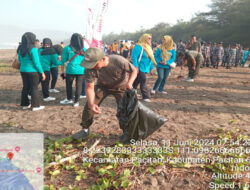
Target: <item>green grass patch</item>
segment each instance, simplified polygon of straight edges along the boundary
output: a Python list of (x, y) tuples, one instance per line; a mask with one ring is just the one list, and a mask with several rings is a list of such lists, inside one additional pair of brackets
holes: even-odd
[[(45, 143), (44, 159), (46, 168), (52, 162), (58, 162), (63, 158), (71, 156), (80, 152), (84, 152), (81, 157), (69, 161), (62, 164), (59, 164), (46, 170), (46, 175), (49, 176), (52, 182), (66, 171), (71, 172), (71, 175), (75, 176), (75, 186), (71, 185), (66, 187), (62, 186), (56, 187), (58, 189), (81, 189), (84, 181), (94, 174), (95, 180), (86, 188), (89, 190), (122, 189), (133, 189), (135, 182), (135, 178), (139, 178), (143, 174), (156, 175), (163, 171), (166, 167), (169, 168), (189, 169), (198, 168), (210, 175), (221, 173), (225, 174), (240, 173), (244, 174), (243, 180), (231, 179), (215, 179), (211, 178), (211, 182), (218, 184), (230, 184), (235, 183), (237, 189), (246, 190), (250, 177), (249, 173), (238, 171), (232, 171), (233, 167), (237, 168), (248, 167), (250, 162), (249, 154), (246, 150), (250, 150), (250, 138), (241, 134), (237, 127), (233, 132), (229, 131), (219, 130), (212, 134), (209, 143), (204, 144), (204, 141), (193, 141), (188, 145), (185, 146), (186, 150), (193, 150), (194, 153), (205, 159), (207, 158), (218, 157), (224, 159), (231, 159), (238, 160), (243, 159), (244, 161), (240, 163), (234, 162), (223, 163), (217, 162), (212, 162), (204, 164), (182, 163), (175, 163), (169, 160), (184, 156), (181, 151), (183, 147), (176, 145), (166, 145), (163, 150), (162, 144), (158, 147), (153, 146), (145, 147), (139, 147), (132, 145), (124, 145), (118, 142), (114, 145), (109, 147), (102, 145), (98, 146), (92, 151), (88, 151), (92, 144), (88, 144), (88, 142), (83, 142), (75, 141), (70, 137), (57, 140), (47, 139)], [(245, 150), (240, 153), (221, 151), (217, 152), (212, 150), (231, 150)], [(48, 184), (44, 187), (50, 190), (56, 188), (52, 185)], [(92, 134), (88, 141), (93, 142), (97, 136)], [(238, 122), (230, 120), (228, 125), (233, 125)], [(147, 162), (148, 159), (157, 160), (157, 162)], [(98, 163), (101, 159), (106, 161)], [(92, 171), (91, 176), (89, 171)], [(241, 187), (238, 185), (240, 183)]]

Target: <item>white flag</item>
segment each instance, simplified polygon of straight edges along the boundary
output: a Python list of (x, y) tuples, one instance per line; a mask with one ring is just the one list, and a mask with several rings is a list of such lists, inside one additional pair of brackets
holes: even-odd
[(89, 5), (89, 2), (88, 5), (88, 12), (86, 32), (86, 39), (89, 46), (90, 47), (97, 47), (101, 48), (102, 46), (102, 34), (103, 20), (103, 16), (106, 12), (108, 7), (109, 0), (102, 0), (102, 5), (100, 9), (96, 15), (96, 20), (94, 23), (94, 17), (95, 15), (93, 11)]

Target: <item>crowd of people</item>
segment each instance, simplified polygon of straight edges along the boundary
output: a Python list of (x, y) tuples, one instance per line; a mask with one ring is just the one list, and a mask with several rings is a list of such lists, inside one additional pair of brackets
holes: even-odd
[[(83, 52), (87, 50), (84, 48), (82, 35), (76, 33), (71, 36), (70, 45), (65, 47), (63, 41), (61, 44), (53, 45), (51, 38), (44, 38), (41, 44), (36, 38), (35, 34), (28, 32), (23, 35), (20, 45), (17, 50), (18, 59), (20, 63), (20, 72), (22, 77), (23, 87), (21, 97), (21, 106), (25, 109), (32, 108), (33, 111), (43, 110), (46, 107), (40, 105), (38, 89), (39, 84), (41, 83), (42, 89), (43, 101), (47, 102), (56, 100), (55, 97), (50, 96), (50, 93), (59, 93), (59, 90), (55, 89), (58, 76), (58, 67), (61, 66), (61, 76), (66, 82), (66, 94), (67, 98), (59, 102), (62, 104), (71, 104), (75, 107), (79, 107), (79, 98), (86, 98), (85, 91), (85, 82), (83, 77), (84, 73), (84, 68), (80, 66), (81, 63), (84, 57)], [(73, 100), (72, 86), (75, 79), (76, 81), (76, 87), (74, 101)]]
[[(183, 42), (181, 39), (176, 45), (174, 42), (174, 47), (176, 51), (176, 60), (174, 60), (178, 66), (182, 66), (188, 63), (189, 69), (189, 75), (186, 81), (193, 82), (195, 77), (198, 73), (200, 68), (208, 67), (217, 69), (221, 66), (227, 69), (231, 69), (233, 67), (245, 67), (245, 64), (249, 56), (249, 48), (243, 46), (239, 44), (235, 44), (231, 45), (227, 43), (224, 47), (222, 42), (218, 43), (214, 43), (202, 41), (201, 43), (196, 40), (196, 36), (194, 34), (189, 42)], [(129, 47), (128, 45), (128, 41), (119, 41), (119, 45), (116, 39), (111, 45), (104, 44), (103, 49), (106, 54), (118, 54), (125, 57), (130, 59), (131, 61), (132, 51), (135, 46), (134, 42), (131, 42)], [(155, 41), (151, 44), (154, 54), (161, 43)], [(192, 69), (193, 62), (191, 57), (196, 58), (193, 60), (197, 60), (195, 64), (196, 69)], [(157, 71), (159, 75), (159, 73), (157, 66)], [(194, 76), (191, 75), (193, 71)], [(250, 67), (250, 64), (247, 66)]]
[[(156, 41), (153, 45), (152, 42), (152, 34), (143, 34), (139, 39), (136, 45), (132, 40), (129, 45), (128, 40), (118, 42), (116, 40), (110, 45), (104, 45), (103, 49), (106, 54), (109, 55), (111, 54), (120, 55), (127, 59), (138, 69), (138, 73), (137, 77), (134, 82), (133, 87), (136, 90), (139, 84), (142, 95), (143, 100), (147, 102), (151, 102), (150, 101), (151, 94), (155, 94), (157, 92), (164, 94), (168, 94), (164, 89), (165, 84), (171, 70), (171, 67), (175, 67), (176, 51), (175, 44), (171, 36), (167, 35), (162, 37), (162, 41), (160, 46)], [(152, 73), (155, 64), (157, 72), (158, 73), (158, 77), (156, 81), (152, 90), (149, 90), (147, 86), (147, 74)]]
[[(72, 136), (77, 139), (85, 137), (89, 135), (89, 128), (93, 121), (93, 115), (101, 113), (99, 106), (108, 95), (113, 95), (118, 103), (127, 89), (137, 89), (139, 85), (143, 101), (147, 102), (151, 102), (151, 95), (158, 93), (163, 94), (167, 94), (164, 88), (169, 75), (172, 69), (176, 67), (176, 62), (183, 70), (186, 63), (189, 71), (188, 76), (185, 80), (188, 82), (194, 82), (195, 77), (198, 75), (200, 67), (212, 67), (218, 69), (219, 66), (224, 66), (229, 69), (233, 66), (244, 66), (249, 55), (248, 47), (243, 50), (241, 46), (235, 45), (231, 48), (227, 45), (224, 50), (222, 43), (210, 45), (212, 43), (200, 43), (194, 35), (191, 37), (190, 42), (186, 44), (180, 40), (176, 45), (171, 36), (167, 35), (162, 36), (161, 43), (156, 42), (152, 43), (152, 35), (146, 33), (141, 36), (136, 44), (134, 42), (122, 41), (118, 44), (116, 39), (111, 46), (104, 45), (103, 49), (99, 48), (90, 48), (86, 49), (84, 46), (84, 39), (81, 34), (75, 33), (71, 36), (70, 43), (66, 48), (63, 43), (55, 45), (52, 44), (52, 40), (48, 38), (44, 38), (41, 44), (36, 38), (35, 34), (28, 32), (22, 36), (22, 40), (17, 50), (18, 59), (20, 63), (20, 72), (22, 77), (23, 85), (21, 96), (21, 105), (24, 110), (30, 108), (34, 111), (45, 109), (40, 104), (38, 88), (40, 82), (42, 89), (43, 101), (47, 102), (57, 100), (49, 94), (56, 93), (60, 91), (55, 89), (58, 76), (58, 67), (61, 66), (61, 77), (65, 79), (66, 93), (66, 98), (59, 103), (64, 105), (69, 104), (78, 107), (80, 98), (87, 98), (82, 117), (81, 125), (83, 129)], [(152, 72), (155, 67), (157, 71), (157, 78), (152, 89), (148, 87), (147, 82), (148, 74)], [(75, 95), (73, 98), (73, 89), (72, 87), (74, 79), (76, 82)]]
[[(247, 47), (243, 48), (243, 46), (239, 44), (234, 44), (232, 45), (228, 44), (223, 47), (223, 43), (221, 42), (217, 44), (218, 43), (205, 42), (201, 42), (200, 46), (199, 51), (202, 55), (204, 59), (203, 60), (201, 67), (212, 67), (218, 69), (219, 66), (222, 66), (228, 68), (226, 69), (230, 69), (233, 67), (239, 67), (237, 66), (245, 67), (245, 64), (249, 56), (249, 48)], [(178, 55), (186, 51), (186, 49), (189, 49), (188, 44), (180, 40), (177, 45), (177, 64), (181, 65), (182, 61), (181, 57), (179, 56)]]
[[(117, 39), (110, 45), (103, 44), (104, 55), (118, 55), (122, 56), (133, 64), (137, 68), (138, 72), (137, 77), (132, 85), (135, 90), (140, 85), (143, 100), (149, 102), (152, 94), (158, 93), (167, 94), (164, 87), (172, 68), (178, 65), (183, 68), (186, 63), (188, 66), (189, 72), (188, 76), (185, 80), (192, 83), (198, 74), (201, 67), (210, 67), (218, 69), (219, 65), (228, 68), (240, 66), (244, 67), (249, 55), (249, 48), (244, 48), (238, 44), (231, 46), (227, 44), (224, 48), (222, 42), (217, 43), (198, 42), (194, 34), (188, 43), (180, 40), (176, 45), (171, 36), (168, 35), (162, 36), (161, 44), (156, 41), (152, 42), (152, 34), (143, 34), (138, 40), (136, 44), (132, 41), (125, 40), (117, 42)], [(74, 107), (79, 107), (79, 98), (86, 98), (85, 88), (84, 69), (81, 64), (84, 58), (84, 53), (86, 50), (84, 46), (84, 39), (81, 35), (76, 33), (72, 35), (69, 46), (64, 47), (64, 43), (53, 45), (51, 39), (45, 38), (40, 42), (33, 33), (27, 32), (22, 37), (22, 41), (17, 50), (19, 60), (21, 64), (20, 70), (23, 81), (23, 86), (21, 102), (23, 109), (31, 108), (35, 111), (45, 108), (40, 105), (38, 95), (38, 85), (41, 81), (43, 101), (53, 101), (57, 98), (50, 96), (50, 93), (57, 93), (60, 91), (55, 88), (58, 76), (58, 67), (61, 66), (61, 76), (66, 82), (66, 99), (59, 102), (62, 104), (73, 104)], [(147, 74), (153, 71), (155, 65), (158, 76), (152, 89), (148, 89), (147, 84)], [(73, 99), (72, 85), (75, 79), (76, 85), (75, 95)], [(31, 98), (31, 104), (28, 102)]]

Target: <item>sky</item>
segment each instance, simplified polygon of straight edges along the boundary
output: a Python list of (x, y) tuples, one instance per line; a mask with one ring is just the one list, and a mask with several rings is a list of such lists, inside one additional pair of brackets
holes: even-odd
[[(87, 4), (93, 9), (94, 15), (98, 11), (102, 0), (2, 0), (0, 10), (0, 25), (11, 25), (26, 28), (32, 31), (32, 29), (55, 30), (69, 32), (77, 32), (85, 35), (87, 18)], [(148, 29), (161, 22), (175, 24), (178, 20), (182, 19), (186, 21), (190, 20), (196, 13), (209, 11), (209, 7), (207, 5), (211, 3), (211, 0), (109, 0), (109, 6), (103, 21), (103, 33), (107, 34), (111, 32), (118, 33), (123, 32), (132, 32), (141, 28)]]

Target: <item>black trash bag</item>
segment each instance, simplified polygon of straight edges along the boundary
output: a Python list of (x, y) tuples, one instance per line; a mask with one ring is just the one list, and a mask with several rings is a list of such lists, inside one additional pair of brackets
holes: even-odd
[(120, 127), (124, 132), (126, 135), (127, 133), (128, 140), (134, 139), (135, 140), (141, 140), (146, 138), (152, 134), (162, 126), (167, 120), (151, 110), (140, 102), (139, 102), (137, 98), (136, 91), (134, 90), (127, 90), (124, 95), (122, 99), (120, 101), (118, 106), (117, 117), (119, 121)]

